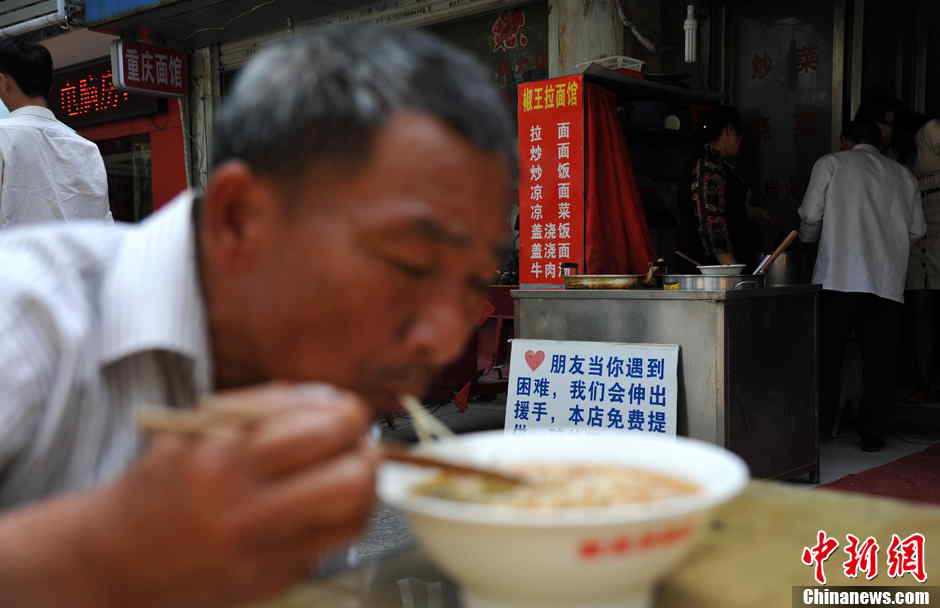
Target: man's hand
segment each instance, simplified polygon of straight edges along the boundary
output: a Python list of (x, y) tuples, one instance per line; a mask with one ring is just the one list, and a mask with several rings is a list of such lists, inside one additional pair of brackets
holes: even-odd
[(749, 221), (759, 224), (769, 224), (772, 220), (771, 216), (767, 210), (761, 207), (753, 205), (747, 205), (747, 214)]
[(358, 537), (373, 507), (376, 453), (365, 437), (371, 419), (367, 408), (355, 397), (323, 387), (310, 390), (281, 385), (230, 392), (214, 399), (214, 407), (229, 408), (257, 420), (249, 425), (232, 423), (204, 434), (158, 434), (140, 461), (120, 479), (106, 488), (72, 500), (72, 517), (58, 523), (74, 522), (80, 528), (71, 540), (75, 574), (85, 579), (83, 592), (94, 607), (155, 606), (193, 607), (230, 606), (269, 597), (298, 580), (324, 555)]
[(732, 253), (724, 252), (716, 253), (716, 257), (720, 265), (733, 265), (738, 263)]

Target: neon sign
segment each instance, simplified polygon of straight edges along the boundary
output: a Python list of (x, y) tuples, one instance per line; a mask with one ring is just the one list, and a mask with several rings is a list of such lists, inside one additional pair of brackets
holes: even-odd
[(50, 108), (60, 120), (75, 128), (83, 127), (157, 113), (161, 111), (161, 100), (154, 98), (116, 90), (113, 85), (110, 61), (104, 60), (76, 68), (69, 68), (59, 71), (54, 75), (50, 98)]

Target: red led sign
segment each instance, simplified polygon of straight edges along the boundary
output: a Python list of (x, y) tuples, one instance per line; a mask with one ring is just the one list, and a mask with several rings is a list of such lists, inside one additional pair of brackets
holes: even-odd
[(116, 90), (113, 85), (110, 61), (105, 60), (79, 67), (57, 71), (54, 77), (49, 101), (50, 108), (60, 120), (76, 129), (102, 123), (161, 112), (161, 104), (159, 99)]

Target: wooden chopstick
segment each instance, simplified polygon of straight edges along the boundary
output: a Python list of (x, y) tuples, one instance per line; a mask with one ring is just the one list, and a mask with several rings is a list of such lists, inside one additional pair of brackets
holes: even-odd
[(437, 438), (454, 436), (454, 433), (433, 415), (425, 409), (415, 397), (406, 395), (400, 398), (400, 402), (403, 408), (411, 416), (416, 434), (421, 442), (431, 441)]
[[(258, 411), (250, 412), (203, 408), (188, 410), (176, 410), (152, 407), (143, 410), (137, 414), (137, 425), (145, 431), (190, 434), (208, 434), (222, 432), (224, 425), (239, 424), (249, 424), (258, 418)], [(409, 450), (393, 444), (385, 443), (381, 446), (380, 457), (384, 460), (393, 461), (412, 465), (439, 469), (446, 472), (462, 475), (470, 475), (516, 485), (525, 483), (523, 477), (493, 470), (455, 463), (430, 456), (416, 454)]]
[(202, 434), (216, 432), (226, 424), (249, 424), (257, 418), (257, 414), (253, 416), (246, 412), (242, 413), (217, 409), (201, 408), (184, 410), (153, 407), (149, 407), (138, 412), (136, 416), (138, 427), (143, 430), (153, 432), (183, 433)]
[[(143, 430), (161, 432), (195, 433), (204, 432), (211, 428), (227, 424), (235, 425), (252, 423), (271, 412), (257, 409), (234, 406), (230, 403), (219, 402), (211, 397), (194, 409), (174, 409), (154, 406), (143, 409), (137, 415), (138, 426)], [(422, 439), (431, 440), (435, 438), (454, 436), (453, 432), (425, 409), (416, 398), (409, 396), (401, 396), (402, 406), (412, 418), (416, 431)]]
[(435, 468), (445, 472), (460, 475), (469, 475), (515, 485), (521, 485), (527, 483), (523, 477), (490, 469), (461, 464), (430, 456), (417, 454), (409, 450), (385, 444), (381, 450), (381, 457), (386, 460), (423, 467)]

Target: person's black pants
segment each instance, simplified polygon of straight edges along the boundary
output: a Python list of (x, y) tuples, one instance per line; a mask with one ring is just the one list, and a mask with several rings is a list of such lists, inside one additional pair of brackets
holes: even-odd
[(857, 429), (863, 438), (883, 438), (896, 401), (896, 379), (898, 348), (900, 341), (900, 303), (866, 293), (852, 293), (824, 290), (821, 296), (821, 383), (820, 428), (823, 438), (831, 435), (840, 396), (844, 353), (847, 340), (853, 332), (859, 344), (862, 358), (862, 376), (864, 389)]

